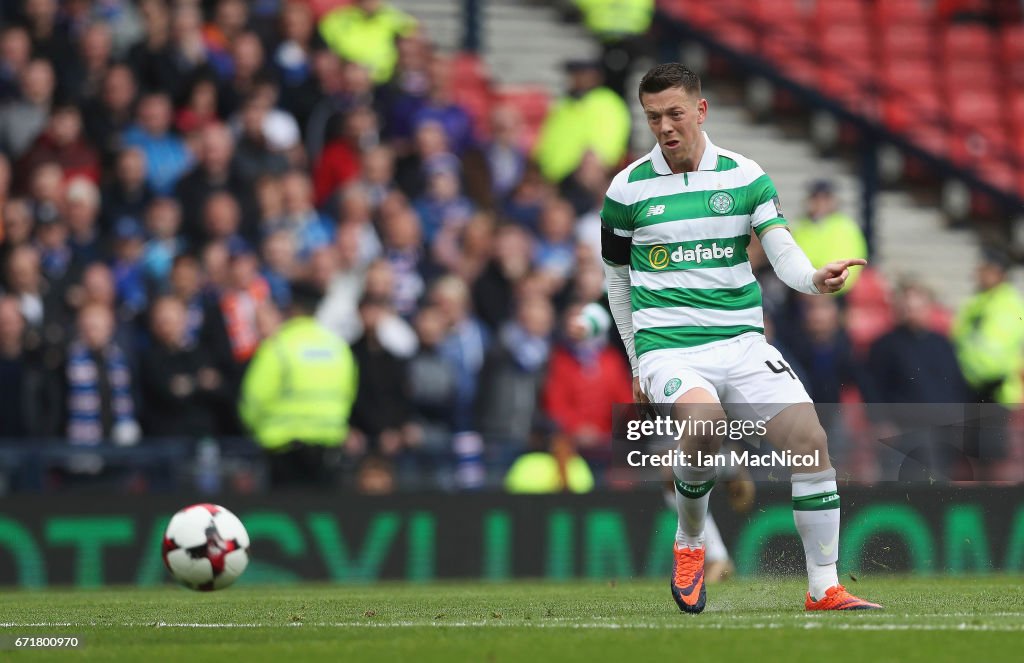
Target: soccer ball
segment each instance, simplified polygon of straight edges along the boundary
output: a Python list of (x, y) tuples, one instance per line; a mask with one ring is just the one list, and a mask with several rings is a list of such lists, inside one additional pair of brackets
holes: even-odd
[(171, 519), (165, 532), (163, 544), (163, 561), (175, 579), (191, 589), (207, 591), (228, 587), (238, 579), (246, 568), (249, 560), (249, 536), (240, 520), (232, 513), (223, 507), (212, 504), (196, 504), (178, 511)]

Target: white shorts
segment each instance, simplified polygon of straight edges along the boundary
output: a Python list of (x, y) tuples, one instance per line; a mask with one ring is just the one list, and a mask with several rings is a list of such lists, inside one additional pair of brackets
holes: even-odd
[(649, 351), (639, 358), (639, 375), (641, 387), (653, 403), (672, 403), (690, 389), (703, 388), (719, 400), (729, 417), (736, 419), (751, 419), (769, 420), (791, 404), (812, 402), (803, 385), (778, 351), (766, 341), (762, 334), (748, 333), (732, 339), (688, 349), (670, 349)]

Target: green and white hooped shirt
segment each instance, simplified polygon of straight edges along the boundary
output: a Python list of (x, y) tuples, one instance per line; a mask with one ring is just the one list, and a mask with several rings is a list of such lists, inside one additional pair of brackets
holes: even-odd
[(673, 174), (658, 145), (647, 155), (628, 166), (614, 178), (607, 193), (601, 215), (603, 226), (618, 236), (632, 238), (629, 262), (633, 329), (637, 357), (653, 350), (695, 347), (752, 332), (764, 333), (761, 291), (751, 269), (747, 254), (751, 229), (760, 237), (768, 228), (787, 225), (773, 182), (753, 160), (713, 145), (705, 133), (706, 149), (696, 172)]

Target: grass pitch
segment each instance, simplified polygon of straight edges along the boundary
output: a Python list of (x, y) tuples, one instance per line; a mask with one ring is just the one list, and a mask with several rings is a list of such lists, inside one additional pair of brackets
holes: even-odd
[(795, 580), (741, 580), (709, 587), (707, 612), (697, 616), (680, 614), (669, 596), (667, 582), (459, 584), (340, 586), (238, 587), (206, 594), (176, 588), (22, 592), (6, 593), (0, 601), (0, 640), (27, 635), (79, 635), (85, 643), (79, 650), (0, 651), (0, 658), (42, 660), (175, 661), (403, 661), (572, 661), (747, 660), (764, 663), (806, 660), (878, 662), (1018, 660), (1024, 640), (1024, 581), (1021, 577), (988, 576), (958, 579), (877, 577), (849, 583), (851, 591), (885, 605), (885, 612), (806, 614), (802, 608), (804, 582)]

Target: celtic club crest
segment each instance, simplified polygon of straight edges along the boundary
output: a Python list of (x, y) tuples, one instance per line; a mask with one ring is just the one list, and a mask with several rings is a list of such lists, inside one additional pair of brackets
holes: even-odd
[(713, 194), (710, 198), (708, 203), (711, 210), (716, 213), (723, 215), (728, 214), (735, 208), (735, 200), (728, 192), (720, 191)]

